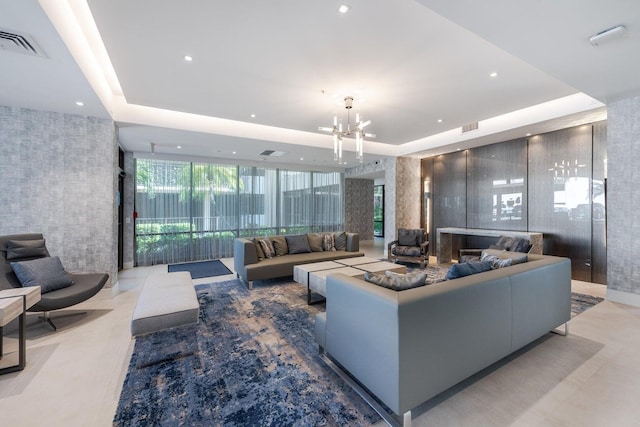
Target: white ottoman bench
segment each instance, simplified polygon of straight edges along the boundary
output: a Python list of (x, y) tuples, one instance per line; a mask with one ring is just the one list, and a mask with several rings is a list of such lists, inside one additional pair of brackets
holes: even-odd
[(148, 277), (139, 296), (133, 313), (131, 325), (131, 332), (133, 336), (155, 332), (169, 328), (197, 323), (199, 316), (199, 304), (194, 286), (189, 272), (174, 272), (172, 273), (157, 273)]

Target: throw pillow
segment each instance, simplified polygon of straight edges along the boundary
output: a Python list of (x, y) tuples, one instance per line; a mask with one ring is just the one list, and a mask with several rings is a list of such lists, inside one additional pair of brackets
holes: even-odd
[(507, 259), (507, 258), (512, 260), (512, 265), (516, 265), (518, 264), (527, 262), (528, 258), (527, 254), (515, 252), (499, 250), (490, 249), (486, 249), (482, 251), (482, 256), (491, 255), (496, 256), (501, 259)]
[(312, 233), (307, 234), (307, 235), (309, 243), (309, 246), (312, 252), (319, 252), (323, 251), (323, 238), (322, 234)]
[(254, 238), (253, 241), (256, 248), (257, 256), (259, 261), (263, 260), (265, 259), (265, 255), (261, 245), (258, 240)]
[(273, 258), (275, 255), (275, 249), (270, 239), (268, 238), (258, 238), (257, 240), (260, 244), (262, 249), (265, 256), (265, 258)]
[(286, 255), (288, 252), (288, 247), (287, 242), (285, 236), (275, 236), (270, 238), (273, 244), (275, 251), (275, 255), (278, 256)]
[(46, 257), (48, 256), (44, 238), (37, 240), (18, 240), (20, 241), (10, 240), (7, 243), (7, 250), (6, 259), (9, 260), (25, 258)]
[(531, 247), (530, 243), (525, 239), (517, 239), (515, 243), (511, 246), (511, 251), (516, 252), (523, 253), (527, 253)]
[(328, 233), (323, 235), (323, 250), (326, 251), (336, 251), (334, 234)]
[(480, 259), (480, 261), (486, 261), (491, 262), (492, 266), (492, 269), (507, 267), (512, 265), (512, 260), (511, 258), (507, 258), (503, 259), (498, 257), (498, 256), (487, 254), (486, 255), (483, 251), (483, 255)]
[(34, 286), (41, 286), (41, 293), (43, 294), (55, 290), (64, 288), (73, 284), (72, 279), (64, 269), (59, 258), (60, 257), (46, 257), (28, 261), (14, 262), (10, 263), (12, 268), (23, 287)]
[(480, 261), (478, 262), (473, 262), (453, 264), (448, 271), (445, 277), (446, 280), (451, 280), (459, 278), (478, 273), (485, 272), (491, 270), (492, 264), (488, 261)]
[(289, 254), (308, 253), (311, 252), (307, 235), (293, 235), (289, 236), (285, 236), (286, 240), (288, 246)]
[(335, 247), (337, 251), (346, 251), (347, 236), (345, 232), (335, 232), (334, 235)]
[(424, 286), (426, 281), (427, 276), (427, 272), (416, 272), (404, 274), (396, 273), (387, 271), (385, 274), (367, 272), (364, 277), (365, 281), (393, 290), (399, 291)]
[(501, 236), (496, 244), (496, 246), (505, 250), (510, 250), (513, 245), (515, 241), (515, 238), (506, 236)]
[(418, 236), (414, 230), (398, 229), (398, 244), (402, 246), (416, 246), (417, 244)]

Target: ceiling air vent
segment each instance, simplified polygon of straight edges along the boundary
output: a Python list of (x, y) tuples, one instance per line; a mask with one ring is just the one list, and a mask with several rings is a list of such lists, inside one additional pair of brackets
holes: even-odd
[(26, 34), (21, 34), (15, 31), (0, 27), (0, 50), (29, 55), (34, 56), (47, 57), (43, 50), (39, 47), (30, 35)]
[(469, 132), (478, 129), (479, 124), (477, 121), (475, 122), (462, 126), (462, 133)]
[(282, 151), (268, 150), (264, 150), (263, 152), (258, 155), (262, 156), (279, 157), (285, 156), (284, 155), (287, 153)]

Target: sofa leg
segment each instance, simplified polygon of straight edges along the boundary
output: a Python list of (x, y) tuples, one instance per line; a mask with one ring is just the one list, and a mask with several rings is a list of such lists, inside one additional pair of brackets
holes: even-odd
[(565, 322), (564, 325), (564, 331), (561, 331), (563, 330), (557, 328), (551, 331), (552, 332), (562, 336), (567, 336), (569, 332), (569, 322)]
[(405, 427), (411, 427), (412, 423), (412, 416), (411, 411), (408, 411), (403, 414), (402, 426)]

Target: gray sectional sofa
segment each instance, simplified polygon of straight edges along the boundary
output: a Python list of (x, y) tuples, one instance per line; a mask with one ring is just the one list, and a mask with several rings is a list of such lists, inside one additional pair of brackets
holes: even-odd
[[(336, 238), (337, 250), (320, 250), (312, 245), (310, 252), (296, 253), (287, 253), (267, 258), (259, 259), (256, 240), (252, 238), (237, 238), (234, 242), (234, 268), (238, 277), (245, 281), (248, 287), (252, 290), (254, 280), (262, 280), (282, 277), (293, 276), (293, 266), (298, 265), (331, 260), (364, 256), (363, 252), (359, 252), (359, 237), (358, 233), (338, 232), (332, 233)], [(281, 236), (268, 236), (269, 239), (299, 237), (309, 235)], [(315, 235), (328, 233), (308, 233)], [(345, 243), (340, 245), (339, 241)]]
[[(403, 291), (390, 290), (353, 277), (338, 274), (327, 277), (326, 312), (316, 316), (316, 338), (325, 361), (343, 376), (345, 370), (376, 397), (367, 399), (390, 423), (410, 425), (412, 409), (556, 328), (568, 322), (571, 308), (571, 263), (567, 258), (529, 254), (528, 262)], [(379, 401), (394, 413), (385, 412)]]

